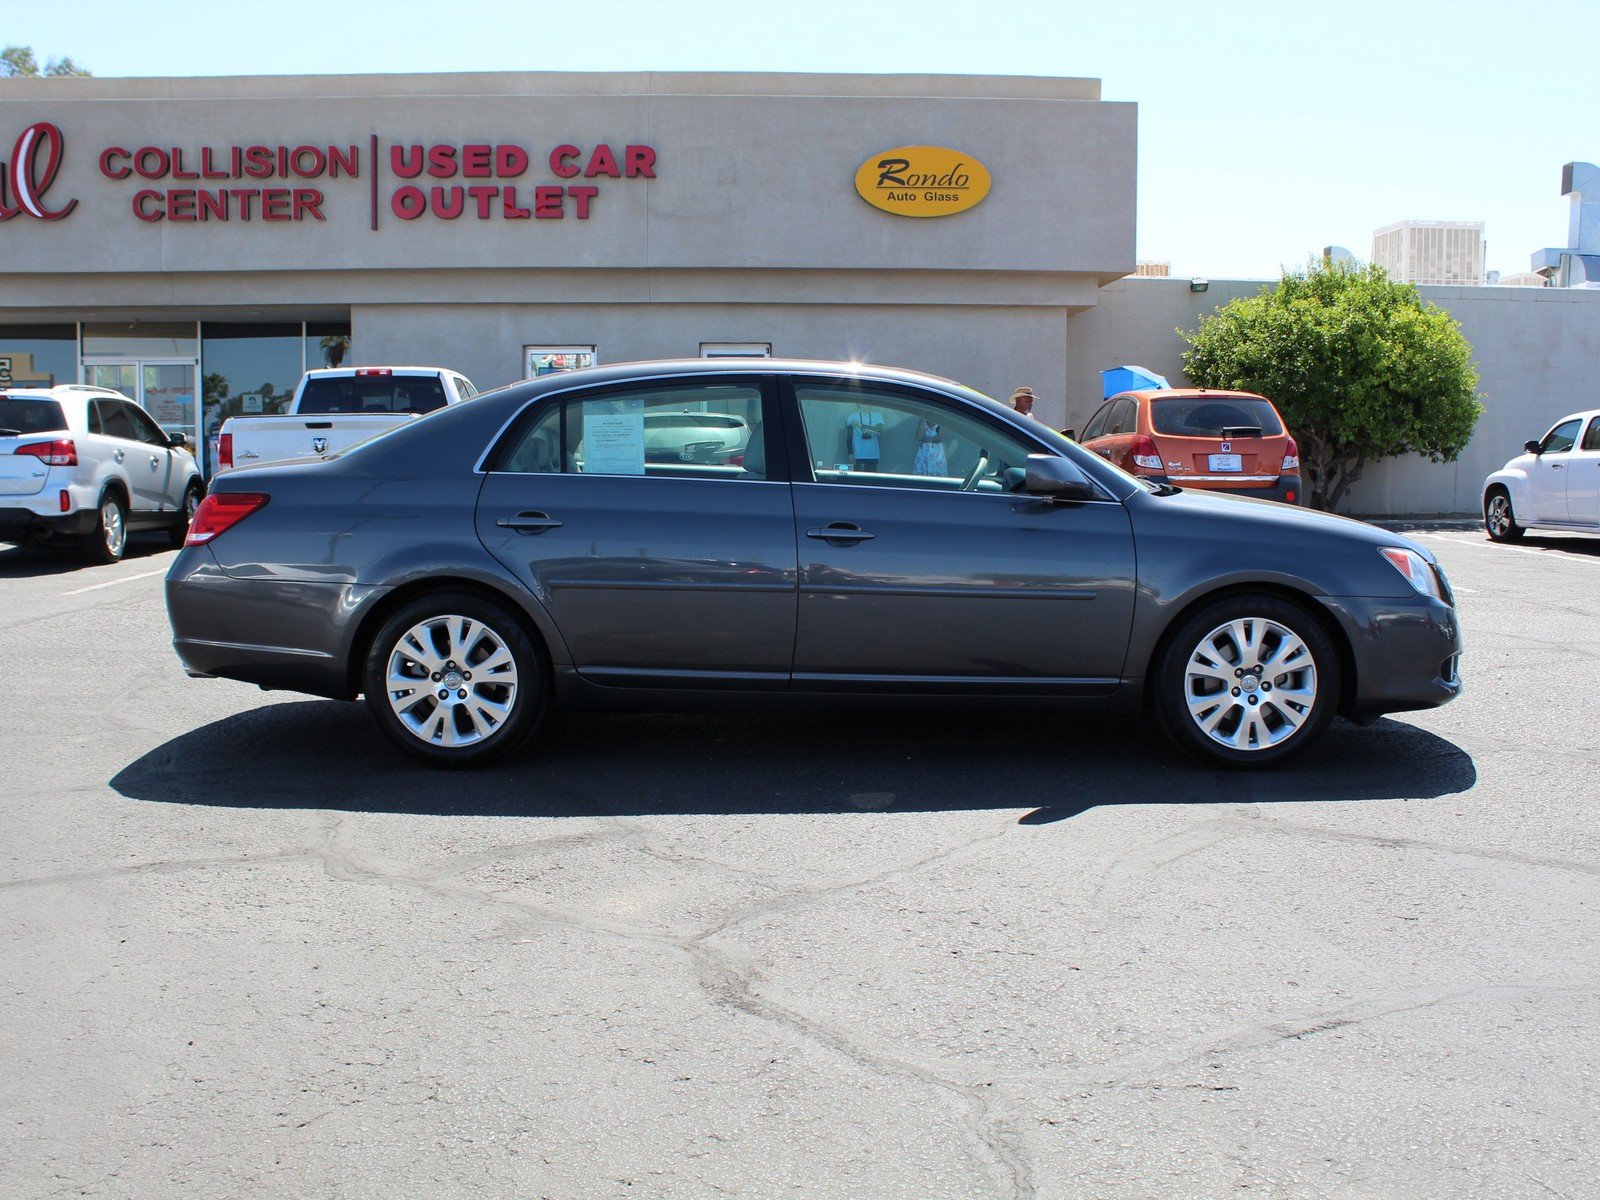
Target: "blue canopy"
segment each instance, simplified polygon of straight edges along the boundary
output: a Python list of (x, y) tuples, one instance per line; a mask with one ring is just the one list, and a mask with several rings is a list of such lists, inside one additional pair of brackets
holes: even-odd
[(1166, 378), (1140, 366), (1126, 365), (1101, 371), (1103, 382), (1103, 398), (1108, 398), (1119, 393), (1130, 390), (1169, 389), (1171, 385)]

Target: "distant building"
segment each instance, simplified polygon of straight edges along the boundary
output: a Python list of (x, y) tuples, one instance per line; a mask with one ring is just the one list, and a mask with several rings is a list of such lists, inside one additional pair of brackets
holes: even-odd
[(1386, 270), (1393, 279), (1409, 284), (1482, 286), (1486, 247), (1483, 237), (1484, 226), (1482, 222), (1412, 221), (1395, 223), (1376, 230), (1373, 236), (1372, 262)]
[(1561, 194), (1570, 198), (1568, 246), (1544, 248), (1532, 255), (1531, 270), (1548, 280), (1549, 286), (1565, 288), (1600, 288), (1600, 167), (1584, 162), (1570, 162), (1563, 167)]
[(1359, 266), (1359, 261), (1351, 251), (1342, 246), (1330, 245), (1322, 248), (1322, 258), (1325, 265), (1330, 266)]
[(1548, 281), (1543, 275), (1536, 272), (1530, 271), (1505, 274), (1499, 274), (1498, 278), (1490, 281), (1500, 286), (1539, 287), (1549, 286)]
[(1136, 265), (1133, 275), (1137, 277), (1169, 277), (1171, 273), (1171, 262), (1139, 261)]

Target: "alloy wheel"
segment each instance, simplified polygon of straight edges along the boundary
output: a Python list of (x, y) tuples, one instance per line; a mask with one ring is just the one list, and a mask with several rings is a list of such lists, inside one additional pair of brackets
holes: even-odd
[(458, 614), (441, 614), (416, 622), (395, 641), (388, 654), (385, 679), (388, 703), (396, 719), (411, 735), (429, 746), (455, 748), (480, 744), (490, 738), (514, 715), (519, 687), (517, 662), (503, 635), (484, 621)]
[(1496, 494), (1490, 499), (1487, 511), (1487, 519), (1490, 532), (1497, 537), (1505, 537), (1512, 523), (1509, 498), (1502, 494)]
[(1315, 657), (1305, 641), (1290, 627), (1263, 617), (1239, 617), (1217, 626), (1199, 640), (1188, 659), (1183, 674), (1184, 700), (1191, 720), (1202, 735), (1219, 746), (1248, 753), (1274, 747), (1293, 737), (1310, 717), (1317, 701), (1318, 679)]
[(124, 552), (127, 534), (123, 511), (120, 505), (115, 499), (109, 497), (102, 501), (100, 516), (106, 554), (113, 559), (120, 558)]

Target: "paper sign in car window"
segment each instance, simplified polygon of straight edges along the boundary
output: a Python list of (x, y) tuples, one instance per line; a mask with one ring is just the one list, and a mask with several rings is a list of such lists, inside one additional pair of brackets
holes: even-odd
[(644, 412), (643, 399), (621, 399), (617, 400), (585, 401), (583, 405), (584, 435), (584, 472), (598, 474), (641, 475), (645, 473)]

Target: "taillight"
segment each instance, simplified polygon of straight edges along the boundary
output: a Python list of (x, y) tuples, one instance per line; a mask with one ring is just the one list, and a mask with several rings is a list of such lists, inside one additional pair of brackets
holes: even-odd
[(222, 433), (219, 437), (217, 454), (219, 467), (233, 468), (233, 435), (229, 433)]
[(1160, 471), (1162, 463), (1157, 448), (1152, 438), (1145, 435), (1137, 435), (1134, 439), (1132, 445), (1132, 460), (1137, 467), (1149, 470)]
[(26, 444), (18, 447), (13, 452), (17, 455), (27, 455), (39, 458), (44, 464), (52, 466), (74, 466), (78, 465), (75, 443), (72, 439), (58, 439), (50, 441)]
[(1291, 435), (1287, 440), (1287, 444), (1281, 468), (1283, 472), (1298, 471), (1300, 464), (1298, 454), (1298, 445)]
[(191, 522), (185, 545), (190, 546), (207, 543), (266, 505), (271, 497), (262, 493), (221, 493), (209, 495), (201, 502)]

